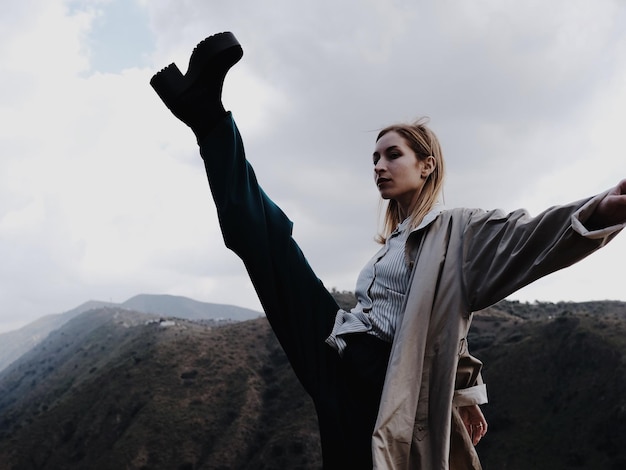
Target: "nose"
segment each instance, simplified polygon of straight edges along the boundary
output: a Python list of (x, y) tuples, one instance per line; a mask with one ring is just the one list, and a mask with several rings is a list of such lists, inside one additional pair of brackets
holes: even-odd
[(380, 174), (385, 168), (384, 165), (383, 160), (382, 158), (378, 160), (374, 166), (374, 171), (376, 175)]

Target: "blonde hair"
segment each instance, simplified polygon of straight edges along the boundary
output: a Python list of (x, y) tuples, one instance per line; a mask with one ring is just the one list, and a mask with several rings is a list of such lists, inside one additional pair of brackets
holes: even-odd
[[(403, 138), (419, 160), (425, 160), (431, 155), (435, 161), (434, 170), (426, 179), (417, 204), (410, 215), (410, 228), (416, 228), (438, 200), (442, 192), (444, 176), (444, 162), (441, 147), (438, 139), (434, 132), (426, 125), (430, 121), (426, 118), (421, 118), (410, 124), (394, 124), (386, 127), (379, 132), (376, 141), (389, 132), (395, 132)], [(382, 230), (376, 238), (377, 242), (384, 244), (386, 240), (402, 220), (399, 206), (395, 200), (389, 200), (386, 208)]]

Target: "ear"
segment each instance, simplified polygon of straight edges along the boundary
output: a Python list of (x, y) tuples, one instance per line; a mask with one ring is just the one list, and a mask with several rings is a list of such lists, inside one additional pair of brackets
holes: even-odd
[(431, 155), (425, 158), (427, 159), (422, 160), (422, 166), (421, 175), (423, 179), (425, 179), (435, 170), (436, 166), (436, 162), (435, 158)]

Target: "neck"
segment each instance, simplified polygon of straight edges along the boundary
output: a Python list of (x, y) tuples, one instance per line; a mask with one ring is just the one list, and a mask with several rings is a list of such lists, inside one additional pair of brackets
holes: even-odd
[(397, 200), (398, 208), (401, 221), (404, 220), (409, 216), (414, 213), (419, 204), (421, 200), (421, 193), (416, 191), (416, 192), (409, 200), (403, 201)]

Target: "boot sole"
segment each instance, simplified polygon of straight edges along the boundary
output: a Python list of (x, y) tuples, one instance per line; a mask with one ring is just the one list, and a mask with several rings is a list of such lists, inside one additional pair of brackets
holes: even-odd
[(240, 44), (232, 32), (224, 32), (210, 36), (199, 43), (191, 54), (189, 67), (186, 76), (190, 83), (195, 83), (206, 71), (207, 64), (211, 63), (215, 63), (218, 58), (220, 59), (219, 66), (230, 67), (242, 57), (243, 52)]
[(242, 57), (243, 53), (241, 46), (235, 37), (230, 31), (213, 35), (205, 39), (198, 44), (191, 55), (189, 68), (186, 75), (182, 74), (174, 62), (157, 73), (151, 78), (150, 83), (153, 88), (166, 105), (173, 102), (189, 88), (195, 85), (207, 71), (208, 63), (222, 67), (229, 67), (235, 63)]
[(172, 63), (154, 75), (150, 81), (150, 84), (164, 103), (169, 107), (171, 103), (174, 103), (177, 97), (184, 93), (186, 87), (186, 83), (184, 77), (176, 65), (177, 64)]

